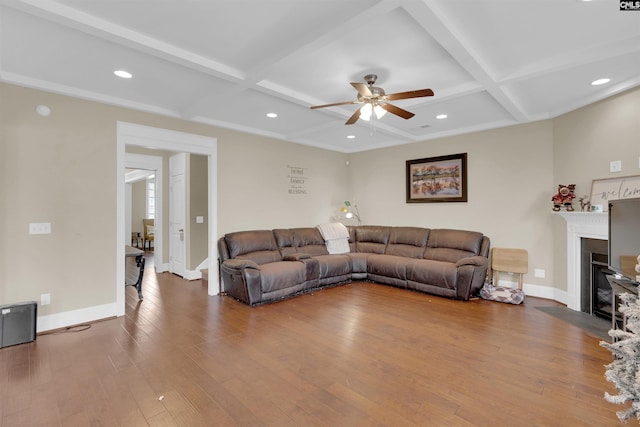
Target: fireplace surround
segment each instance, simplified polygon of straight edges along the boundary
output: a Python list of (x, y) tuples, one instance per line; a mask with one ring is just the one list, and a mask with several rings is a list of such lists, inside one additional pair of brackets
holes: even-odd
[(584, 212), (558, 212), (566, 221), (567, 237), (567, 307), (577, 311), (583, 311), (582, 290), (582, 239), (608, 240), (608, 213)]

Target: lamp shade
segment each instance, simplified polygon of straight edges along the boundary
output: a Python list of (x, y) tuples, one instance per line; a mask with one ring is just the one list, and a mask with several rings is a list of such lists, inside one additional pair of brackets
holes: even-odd
[(360, 108), (360, 118), (366, 121), (370, 120), (373, 109), (371, 105), (372, 104), (366, 103), (365, 105)]

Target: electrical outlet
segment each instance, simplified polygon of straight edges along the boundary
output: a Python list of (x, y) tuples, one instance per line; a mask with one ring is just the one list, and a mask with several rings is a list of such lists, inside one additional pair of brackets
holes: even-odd
[(545, 278), (545, 273), (546, 273), (544, 269), (535, 269), (534, 272), (534, 276), (537, 278)]
[(41, 294), (41, 305), (49, 305), (51, 302), (51, 295), (48, 293), (44, 294)]

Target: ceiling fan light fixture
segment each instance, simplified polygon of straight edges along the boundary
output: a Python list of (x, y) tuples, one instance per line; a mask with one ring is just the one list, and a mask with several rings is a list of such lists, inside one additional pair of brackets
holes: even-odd
[(360, 108), (360, 118), (366, 121), (370, 121), (373, 110), (372, 106), (370, 103), (366, 103), (365, 105)]
[(367, 103), (360, 108), (360, 118), (366, 121), (370, 121), (373, 113), (376, 119), (380, 119), (388, 112), (384, 108), (379, 105), (374, 106), (370, 103)]

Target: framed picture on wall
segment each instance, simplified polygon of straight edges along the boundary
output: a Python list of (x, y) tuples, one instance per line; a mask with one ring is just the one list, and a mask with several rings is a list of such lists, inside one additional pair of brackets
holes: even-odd
[(406, 160), (406, 203), (457, 202), (467, 202), (467, 153), (456, 154), (411, 160)]
[(627, 176), (621, 177), (602, 179), (596, 179), (592, 181), (592, 185), (590, 199), (591, 207), (600, 206), (601, 211), (608, 212), (608, 202), (611, 200), (634, 198), (640, 198), (640, 176)]

